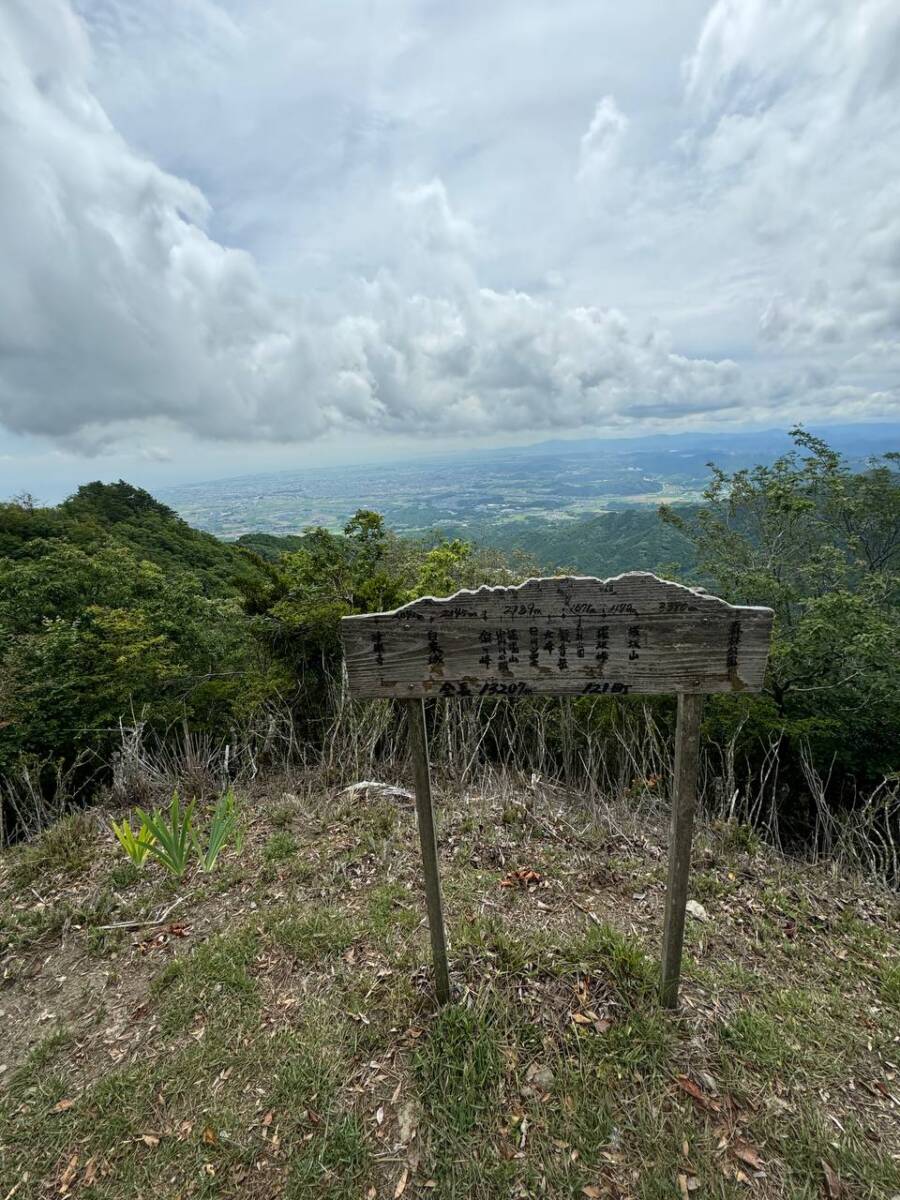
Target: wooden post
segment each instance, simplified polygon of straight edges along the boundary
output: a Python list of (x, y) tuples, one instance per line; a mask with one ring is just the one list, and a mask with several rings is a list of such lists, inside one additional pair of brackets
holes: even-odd
[(428, 919), (434, 969), (436, 991), (438, 1002), (442, 1005), (450, 999), (450, 989), (447, 952), (438, 864), (436, 836), (431, 792), (430, 771), (424, 709), (424, 702), (421, 698), (404, 701), (407, 712), (410, 744), (414, 769), (416, 809), (422, 856)]
[(699, 738), (703, 699), (702, 695), (678, 693), (675, 759), (675, 773), (668, 858), (668, 877), (662, 950), (661, 985), (661, 1002), (665, 1008), (677, 1008), (691, 852), (693, 823), (696, 804), (699, 758)]

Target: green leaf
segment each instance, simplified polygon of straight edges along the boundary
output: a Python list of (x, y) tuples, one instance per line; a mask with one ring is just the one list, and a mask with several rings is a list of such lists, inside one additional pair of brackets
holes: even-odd
[(126, 817), (121, 823), (111, 820), (111, 827), (117, 839), (133, 863), (138, 866), (142, 865), (154, 842), (154, 834), (143, 821), (136, 837), (131, 826), (130, 818)]
[(186, 808), (182, 809), (177, 790), (173, 792), (168, 818), (158, 809), (151, 815), (139, 808), (135, 811), (155, 840), (148, 848), (149, 852), (177, 878), (181, 878), (186, 870), (195, 836), (193, 829), (194, 803), (190, 803)]
[(219, 798), (211, 821), (206, 851), (202, 853), (198, 837), (195, 844), (202, 869), (208, 872), (213, 870), (220, 854), (235, 831), (237, 822), (233, 793), (230, 789)]

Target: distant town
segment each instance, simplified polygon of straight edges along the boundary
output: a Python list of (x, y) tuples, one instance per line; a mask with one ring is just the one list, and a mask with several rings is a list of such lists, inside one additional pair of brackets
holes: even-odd
[[(396, 531), (418, 535), (434, 529), (482, 540), (514, 541), (515, 527), (580, 519), (611, 511), (654, 508), (661, 503), (698, 503), (714, 462), (730, 471), (773, 459), (791, 449), (786, 430), (760, 432), (696, 433), (613, 440), (587, 439), (538, 443), (527, 447), (438, 456), (424, 456), (414, 461), (257, 474), (157, 490), (160, 497), (193, 525), (229, 540), (253, 532), (296, 534), (312, 524), (336, 530), (360, 507), (376, 509)], [(861, 425), (834, 426), (821, 431), (834, 447), (859, 464), (898, 440), (900, 425)]]

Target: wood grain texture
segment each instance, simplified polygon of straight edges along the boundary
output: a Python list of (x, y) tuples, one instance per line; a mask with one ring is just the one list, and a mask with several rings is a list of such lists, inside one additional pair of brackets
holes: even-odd
[(414, 770), (417, 820), (419, 831), (429, 929), (435, 977), (435, 989), (439, 1004), (445, 1004), (450, 998), (450, 982), (437, 849), (437, 842), (432, 799), (427, 735), (423, 700), (405, 701), (408, 715), (410, 746)]
[(663, 1005), (669, 1008), (677, 1008), (692, 847), (692, 832), (696, 806), (699, 765), (700, 735), (703, 701), (701, 696), (680, 694), (678, 704), (675, 749), (675, 771), (668, 858), (668, 874), (662, 948), (660, 997)]
[(759, 691), (762, 687), (774, 616), (770, 608), (731, 605), (718, 598), (643, 572), (631, 572), (605, 581), (585, 576), (532, 579), (516, 587), (484, 587), (440, 599), (422, 598), (391, 612), (342, 618), (341, 630), (351, 694), (361, 697), (396, 697), (406, 699), (430, 696), (636, 694)]

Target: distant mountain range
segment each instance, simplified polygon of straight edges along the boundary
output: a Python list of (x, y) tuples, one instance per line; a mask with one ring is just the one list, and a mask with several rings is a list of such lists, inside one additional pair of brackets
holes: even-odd
[[(594, 438), (578, 440), (558, 439), (533, 444), (508, 451), (522, 453), (551, 453), (560, 454), (609, 451), (614, 449), (621, 453), (634, 452), (688, 452), (707, 451), (719, 454), (752, 454), (773, 458), (790, 450), (794, 446), (787, 430), (782, 427), (755, 431), (695, 431), (620, 438)], [(900, 449), (900, 422), (887, 422), (830, 425), (806, 424), (806, 429), (848, 457), (869, 456), (894, 448)]]
[[(251, 533), (296, 534), (313, 523), (339, 529), (358, 507), (382, 511), (389, 525), (402, 532), (421, 535), (438, 527), (483, 539), (494, 529), (503, 529), (502, 543), (511, 545), (517, 522), (569, 521), (627, 509), (646, 509), (661, 502), (697, 503), (709, 476), (708, 463), (713, 460), (729, 471), (773, 460), (793, 447), (785, 429), (754, 431), (706, 431), (621, 438), (556, 439), (523, 446), (429, 455), (396, 462), (272, 472), (168, 488), (157, 493), (192, 524), (228, 539)], [(871, 456), (900, 448), (900, 423), (811, 425), (812, 430), (859, 467)]]

